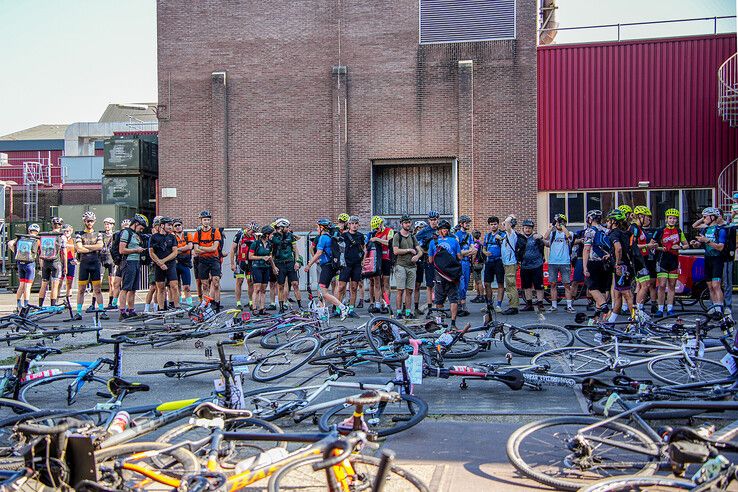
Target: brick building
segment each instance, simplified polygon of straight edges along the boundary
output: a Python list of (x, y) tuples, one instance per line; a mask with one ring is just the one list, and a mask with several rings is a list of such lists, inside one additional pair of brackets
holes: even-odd
[[(369, 2), (354, 0), (277, 0), (270, 2), (203, 0), (158, 0), (158, 51), (161, 212), (194, 221), (199, 210), (211, 208), (219, 225), (237, 226), (251, 218), (263, 223), (281, 215), (292, 218), (298, 230), (310, 227), (316, 217), (345, 212), (359, 215), (366, 222), (376, 212), (391, 218), (407, 212), (421, 217), (430, 206), (451, 217), (469, 213), (478, 224), (490, 213), (534, 216), (536, 205), (536, 2), (517, 0), (439, 2), (435, 0), (400, 0)], [(486, 20), (478, 25), (469, 18)]]

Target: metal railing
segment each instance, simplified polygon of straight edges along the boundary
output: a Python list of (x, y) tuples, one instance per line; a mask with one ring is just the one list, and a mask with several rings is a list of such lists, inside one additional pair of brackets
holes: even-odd
[(13, 181), (17, 183), (16, 189), (24, 189), (24, 163), (29, 162), (37, 162), (41, 164), (43, 175), (43, 181), (42, 186), (57, 186), (63, 184), (64, 180), (64, 173), (62, 167), (56, 162), (47, 158), (31, 158), (26, 157), (22, 158), (9, 158), (7, 166), (0, 166), (0, 180), (7, 181)]
[[(541, 33), (552, 32), (603, 29), (616, 29), (616, 41), (620, 41), (624, 40), (622, 30), (626, 27), (673, 24), (678, 23), (689, 23), (704, 22), (708, 21), (712, 22), (712, 35), (725, 32), (735, 32), (735, 24), (733, 24), (729, 30), (719, 32), (718, 27), (718, 21), (729, 19), (735, 19), (737, 16), (714, 16), (709, 17), (648, 21), (624, 23), (608, 24), (585, 26), (563, 27), (545, 28), (539, 29), (539, 39)], [(705, 32), (701, 34), (709, 34), (709, 32)], [(633, 38), (627, 38), (626, 40), (635, 39)], [(643, 36), (638, 36), (638, 38), (643, 38)]]
[(723, 120), (728, 123), (731, 127), (738, 127), (738, 52), (730, 57), (722, 64), (718, 70), (718, 111)]
[(722, 170), (718, 178), (718, 195), (717, 197), (718, 207), (725, 212), (729, 212), (732, 204), (732, 196), (733, 192), (738, 191), (738, 159), (735, 159)]

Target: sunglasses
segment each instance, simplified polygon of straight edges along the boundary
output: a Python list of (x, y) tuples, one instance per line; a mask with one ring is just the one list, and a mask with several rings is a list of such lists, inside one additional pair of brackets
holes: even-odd
[(174, 224), (174, 227), (182, 227), (182, 224)]

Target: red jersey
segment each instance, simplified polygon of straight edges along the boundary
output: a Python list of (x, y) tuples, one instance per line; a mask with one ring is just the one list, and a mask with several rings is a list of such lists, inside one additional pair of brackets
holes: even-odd
[[(384, 240), (391, 240), (394, 233), (393, 229), (389, 228), (390, 227), (385, 227), (381, 232), (379, 231), (374, 232), (374, 237)], [(382, 243), (381, 247), (382, 255), (382, 259), (389, 261), (390, 259), (390, 245), (383, 245)]]

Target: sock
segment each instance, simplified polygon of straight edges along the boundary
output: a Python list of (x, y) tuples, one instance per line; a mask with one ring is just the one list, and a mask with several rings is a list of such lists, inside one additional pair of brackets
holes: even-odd
[(242, 305), (242, 303), (239, 299), (236, 303), (237, 308), (238, 307), (241, 307)]
[(338, 307), (339, 310), (342, 311), (347, 309), (346, 305), (342, 303), (340, 303)]
[(22, 307), (22, 301), (19, 299), (16, 300), (18, 309), (21, 309)]
[(567, 308), (572, 308), (572, 303), (573, 301), (569, 299), (570, 300), (566, 300)]
[(105, 309), (104, 308), (104, 304), (103, 303), (99, 303), (98, 305), (98, 309), (101, 310)]
[(39, 307), (43, 307), (43, 306), (45, 299), (44, 297), (40, 297), (39, 300)]
[(551, 301), (551, 307), (553, 308), (557, 308), (557, 301)]
[(612, 311), (608, 319), (608, 322), (612, 323), (616, 321), (618, 316), (616, 312)]
[(658, 307), (658, 311), (663, 312), (664, 308), (664, 305), (659, 304)]
[(668, 306), (667, 304), (667, 310), (669, 311), (673, 311), (673, 304), (669, 304)]
[(135, 314), (135, 310), (134, 308), (130, 308), (129, 310), (128, 308), (128, 313), (131, 314)]
[(122, 315), (126, 314), (126, 308), (120, 308), (120, 314)]
[(29, 306), (29, 302), (28, 300), (24, 300), (23, 305), (25, 306), (23, 307), (27, 307)]
[(112, 305), (113, 307), (117, 307), (118, 305), (118, 298), (116, 297), (115, 296), (112, 300)]
[(451, 326), (454, 327), (456, 326), (456, 320), (454, 319), (452, 320), (451, 321)]
[(430, 309), (432, 309), (432, 303), (428, 303), (427, 306), (428, 311)]
[[(355, 306), (354, 305), (350, 305), (348, 306), (349, 312), (353, 312), (355, 308)], [(299, 305), (299, 302), (298, 303)]]
[(638, 310), (643, 310), (644, 304), (642, 303), (638, 303), (637, 306)]
[(410, 309), (406, 309), (405, 312), (406, 316), (409, 316), (407, 317), (411, 316), (411, 311)]
[(502, 303), (503, 302), (498, 300), (496, 303), (498, 307), (501, 307)]
[(191, 306), (193, 305), (193, 301), (191, 296), (187, 298), (187, 303), (190, 307)]
[(414, 307), (417, 311), (419, 308), (419, 303), (414, 303)]
[(150, 312), (150, 304), (145, 304), (144, 307), (144, 312), (146, 313)]
[(381, 306), (380, 302), (375, 302), (375, 307), (376, 309), (380, 309), (381, 307)]
[(83, 309), (83, 305), (81, 304), (77, 304), (77, 314), (81, 314)]
[(50, 301), (50, 306), (55, 306), (57, 301), (57, 299), (53, 298), (51, 298)]
[(298, 307), (302, 308), (302, 302), (301, 300), (297, 300), (297, 303)]

